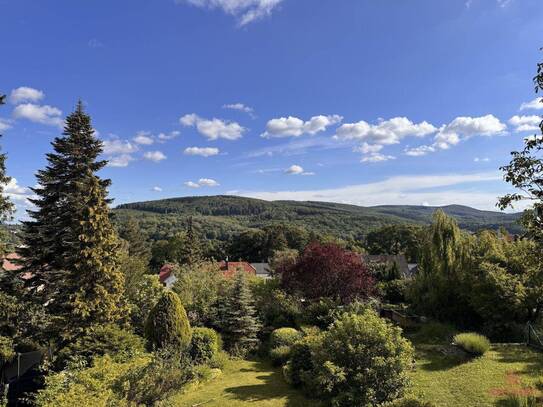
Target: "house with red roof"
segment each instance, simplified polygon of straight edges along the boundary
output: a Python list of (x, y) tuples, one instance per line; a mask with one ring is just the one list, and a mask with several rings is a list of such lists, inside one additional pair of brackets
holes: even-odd
[(241, 261), (237, 262), (233, 262), (226, 260), (219, 262), (220, 269), (226, 277), (231, 277), (238, 272), (244, 272), (250, 275), (256, 276), (257, 272), (256, 268), (251, 265), (250, 263)]

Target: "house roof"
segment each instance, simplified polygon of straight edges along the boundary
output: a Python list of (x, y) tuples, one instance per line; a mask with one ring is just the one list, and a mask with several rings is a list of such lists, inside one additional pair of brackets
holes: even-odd
[(175, 270), (176, 266), (175, 264), (169, 264), (169, 263), (164, 265), (160, 268), (159, 275), (160, 282), (164, 284), (166, 280), (170, 277), (173, 271)]
[(269, 263), (251, 263), (251, 265), (256, 271), (256, 275), (261, 276), (269, 276), (270, 274), (270, 268)]
[(252, 275), (256, 275), (257, 271), (252, 265), (246, 262), (241, 262), (221, 261), (219, 264), (220, 269), (225, 276), (229, 277), (233, 276), (236, 272), (241, 271)]

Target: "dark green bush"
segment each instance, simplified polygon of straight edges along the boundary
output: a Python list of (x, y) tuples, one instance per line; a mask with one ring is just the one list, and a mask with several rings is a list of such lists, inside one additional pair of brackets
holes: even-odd
[(275, 348), (271, 349), (269, 353), (271, 359), (274, 366), (281, 366), (287, 362), (289, 358), (291, 352), (291, 348), (288, 346), (283, 345)]
[(110, 355), (114, 361), (121, 362), (130, 359), (144, 351), (144, 344), (142, 338), (113, 324), (106, 325), (95, 325), (88, 329), (85, 333), (67, 346), (60, 350), (55, 364), (60, 368), (64, 368), (69, 361), (82, 361), (90, 365), (91, 360), (97, 356)]
[(291, 346), (290, 359), (283, 369), (283, 373), (287, 381), (294, 386), (298, 387), (305, 383), (303, 378), (310, 377), (315, 366), (314, 365), (312, 357), (313, 350), (319, 348), (323, 336), (319, 333), (306, 333), (305, 337)]
[(490, 346), (490, 341), (484, 336), (479, 334), (473, 333), (462, 333), (455, 336), (453, 340), (456, 345), (460, 347), (468, 353), (477, 356), (481, 356), (489, 350)]
[(275, 348), (283, 346), (291, 346), (297, 341), (302, 338), (303, 334), (299, 331), (293, 328), (280, 328), (275, 330), (271, 333), (270, 340), (270, 348), (274, 349)]
[(326, 329), (332, 324), (336, 317), (338, 308), (340, 306), (339, 302), (328, 298), (323, 298), (319, 300), (309, 303), (303, 311), (302, 319), (304, 324), (309, 325), (316, 326), (322, 329)]
[(215, 331), (213, 329), (200, 327), (197, 327), (192, 329), (192, 336), (189, 353), (193, 362), (199, 364), (206, 363), (213, 359), (216, 356), (220, 349), (220, 343), (219, 334)]
[(191, 331), (186, 312), (178, 296), (174, 292), (166, 291), (153, 308), (148, 316), (145, 327), (145, 336), (148, 342), (149, 349), (156, 349), (167, 348), (171, 351), (182, 352), (187, 349), (191, 341)]
[(394, 304), (401, 303), (406, 301), (407, 284), (406, 280), (397, 279), (390, 281), (382, 282), (378, 284), (378, 288), (381, 293), (383, 301)]
[(324, 332), (321, 344), (315, 349), (311, 350), (314, 367), (310, 385), (312, 391), (318, 391), (321, 397), (337, 407), (360, 406), (373, 406), (402, 397), (409, 382), (407, 372), (412, 365), (414, 354), (412, 346), (401, 334), (401, 329), (394, 326), (378, 316), (374, 311), (367, 310), (362, 314), (344, 314), (334, 322), (328, 331)]

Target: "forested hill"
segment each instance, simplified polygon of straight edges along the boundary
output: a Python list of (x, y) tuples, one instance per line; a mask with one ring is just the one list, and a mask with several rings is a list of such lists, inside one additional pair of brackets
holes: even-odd
[[(161, 239), (172, 235), (177, 229), (185, 227), (188, 217), (193, 216), (195, 225), (209, 238), (222, 240), (250, 228), (260, 228), (267, 225), (285, 223), (302, 227), (320, 233), (324, 233), (347, 239), (359, 239), (371, 230), (387, 224), (409, 223), (428, 224), (436, 207), (418, 206), (387, 206), (365, 207), (327, 202), (269, 201), (233, 196), (199, 196), (167, 199), (119, 205), (115, 210), (117, 218), (121, 220), (127, 216), (134, 214), (152, 239)], [(518, 233), (520, 229), (516, 222), (521, 215), (479, 210), (465, 206), (451, 205), (441, 208), (448, 214), (456, 218), (461, 228), (473, 231), (487, 228), (496, 229), (503, 226), (513, 233)]]

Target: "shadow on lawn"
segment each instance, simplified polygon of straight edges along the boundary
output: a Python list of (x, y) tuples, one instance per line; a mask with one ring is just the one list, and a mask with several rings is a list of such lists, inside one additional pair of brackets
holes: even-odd
[(452, 346), (442, 345), (428, 345), (418, 347), (416, 353), (416, 359), (422, 361), (418, 363), (418, 368), (428, 371), (436, 371), (447, 370), (471, 361), (472, 359)]
[(543, 355), (539, 352), (523, 345), (516, 346), (497, 346), (493, 349), (498, 353), (498, 362), (509, 363), (520, 363), (525, 364), (525, 368), (517, 372), (536, 377), (539, 377), (543, 372)]
[(291, 388), (284, 380), (280, 372), (275, 369), (271, 371), (269, 363), (260, 361), (256, 361), (254, 365), (256, 369), (241, 369), (241, 371), (250, 372), (262, 372), (263, 374), (255, 377), (263, 382), (262, 383), (251, 385), (231, 387), (224, 390), (240, 401), (255, 403), (257, 406), (259, 402), (282, 398), (286, 399), (285, 407), (300, 407), (317, 406), (319, 402), (305, 399), (297, 390)]

